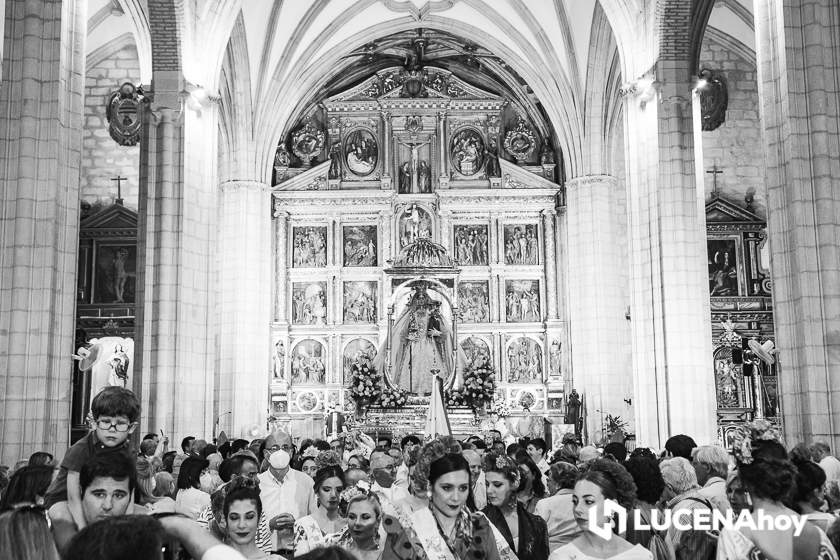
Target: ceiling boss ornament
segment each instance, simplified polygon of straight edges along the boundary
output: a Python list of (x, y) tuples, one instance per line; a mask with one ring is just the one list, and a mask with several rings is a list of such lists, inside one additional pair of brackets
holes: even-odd
[(523, 165), (528, 158), (534, 151), (536, 147), (536, 139), (534, 134), (521, 115), (518, 120), (516, 128), (510, 131), (505, 134), (504, 147), (507, 152), (516, 159), (518, 164)]
[(106, 108), (106, 117), (108, 121), (110, 136), (121, 146), (135, 146), (140, 138), (140, 131), (141, 123), (139, 113), (140, 105), (144, 100), (142, 88), (138, 88), (129, 82), (124, 82), (119, 89), (109, 96)]
[(295, 132), (292, 137), (292, 149), (295, 155), (301, 159), (305, 167), (310, 167), (312, 159), (318, 155), (323, 149), (325, 140), (325, 135), (323, 131), (314, 127), (311, 122), (307, 122), (304, 127)]

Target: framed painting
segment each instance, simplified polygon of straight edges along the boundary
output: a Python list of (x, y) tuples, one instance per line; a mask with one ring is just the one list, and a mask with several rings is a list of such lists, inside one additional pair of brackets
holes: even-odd
[(377, 318), (377, 282), (373, 281), (355, 281), (351, 282), (344, 282), (343, 291), (343, 319), (344, 323), (354, 324), (358, 323), (371, 324), (375, 323)]
[(303, 325), (325, 325), (327, 316), (327, 286), (326, 282), (294, 282), (292, 285), (292, 323)]
[(316, 268), (325, 267), (327, 263), (327, 226), (315, 226), (299, 227), (297, 226), (292, 228), (293, 233), (292, 238), (292, 246), (293, 268)]
[(739, 279), (740, 275), (741, 263), (740, 236), (735, 235), (727, 237), (707, 239), (707, 249), (710, 296), (715, 297), (735, 296), (742, 295)]
[(118, 243), (99, 243), (95, 245), (96, 259), (93, 288), (93, 303), (135, 303), (136, 264), (137, 250), (136, 245), (116, 242)]
[(536, 224), (506, 224), (504, 227), (504, 246), (505, 264), (512, 265), (536, 265), (540, 263), (539, 248), (539, 226)]
[(376, 226), (343, 226), (343, 266), (348, 267), (369, 267), (378, 265), (377, 254), (377, 230)]
[(460, 266), (487, 266), (489, 262), (489, 245), (488, 226), (483, 224), (476, 224), (474, 225), (455, 225), (453, 232), (453, 253), (457, 261)]
[(460, 313), (460, 321), (464, 323), (484, 323), (491, 322), (489, 304), (489, 289), (487, 281), (465, 281), (458, 284), (458, 293)]
[(539, 280), (507, 280), (505, 284), (505, 302), (506, 318), (507, 322), (539, 322), (541, 319)]

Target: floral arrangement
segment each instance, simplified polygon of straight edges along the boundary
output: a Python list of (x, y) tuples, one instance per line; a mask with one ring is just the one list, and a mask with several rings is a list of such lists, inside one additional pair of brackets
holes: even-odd
[(450, 408), (463, 406), (465, 403), (465, 397), (463, 391), (460, 389), (448, 389), (444, 391), (444, 403), (446, 407)]
[(624, 420), (618, 415), (612, 416), (614, 415), (607, 414), (604, 421), (605, 427), (606, 432), (611, 435), (616, 433), (620, 431), (625, 431), (628, 427), (628, 422)]
[(499, 396), (500, 397), (494, 397), (491, 403), (490, 408), (490, 413), (499, 416), (500, 418), (504, 418), (510, 416), (511, 412), (510, 407), (507, 402), (503, 397)]
[(406, 405), (408, 401), (408, 392), (404, 389), (396, 387), (392, 387), (390, 388), (386, 388), (382, 391), (376, 404), (385, 408), (400, 408)]
[(738, 462), (742, 464), (751, 464), (753, 461), (752, 450), (754, 441), (763, 440), (781, 442), (781, 435), (779, 429), (767, 420), (759, 419), (740, 427), (731, 436), (732, 452)]
[(492, 367), (487, 360), (473, 362), (464, 373), (464, 384), (461, 390), (465, 404), (475, 409), (479, 409), (491, 403), (495, 394), (496, 386), (495, 375)]
[(376, 403), (382, 393), (382, 377), (376, 370), (366, 363), (362, 362), (356, 362), (351, 367), (351, 378), (349, 386), (350, 397), (355, 403), (357, 408), (364, 407)]

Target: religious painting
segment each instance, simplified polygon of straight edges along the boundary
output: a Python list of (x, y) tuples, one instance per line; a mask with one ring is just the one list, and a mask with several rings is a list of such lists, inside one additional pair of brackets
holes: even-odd
[(739, 296), (738, 277), (737, 248), (737, 239), (707, 239), (707, 247), (710, 296)]
[(464, 323), (483, 323), (491, 321), (489, 310), (489, 287), (487, 281), (465, 281), (458, 284), (458, 293), (460, 313), (460, 320)]
[(327, 286), (326, 282), (320, 282), (302, 283), (294, 282), (292, 285), (292, 323), (302, 325), (317, 325), (322, 326), (326, 324), (327, 312)]
[(452, 138), (450, 152), (452, 165), (460, 175), (470, 176), (475, 175), (481, 171), (483, 167), (485, 150), (484, 143), (480, 133), (476, 130), (471, 128), (464, 128), (456, 133)]
[(103, 244), (96, 244), (96, 264), (93, 297), (93, 303), (113, 303), (122, 304), (135, 302), (136, 260), (136, 245), (124, 244)]
[(397, 185), (399, 194), (427, 194), (432, 192), (431, 184), (432, 172), (428, 159), (421, 159), (422, 156), (428, 158), (429, 146), (431, 146), (431, 140), (420, 142), (416, 141), (406, 142), (397, 139), (397, 143), (400, 147), (397, 156), (398, 166)]
[(401, 249), (421, 238), (432, 239), (432, 221), (429, 212), (413, 203), (402, 213), (399, 219), (398, 235)]
[(455, 258), (460, 266), (487, 266), (489, 262), (489, 247), (488, 225), (455, 225), (454, 232), (453, 251)]
[(714, 365), (717, 403), (717, 408), (736, 408), (745, 404), (742, 402), (743, 396), (743, 378), (741, 370), (741, 366), (734, 364), (732, 357), (732, 349), (729, 347), (722, 347), (715, 351), (714, 356)]
[(511, 224), (504, 226), (505, 264), (512, 265), (536, 265), (540, 263), (538, 234), (539, 228), (537, 224), (522, 225)]
[(506, 353), (508, 369), (508, 382), (515, 383), (529, 383), (542, 382), (542, 350), (539, 344), (536, 340), (526, 337), (520, 337), (513, 340), (508, 344)]
[(310, 226), (306, 227), (293, 227), (293, 267), (298, 268), (325, 267), (327, 263), (327, 227), (323, 226)]
[(376, 322), (377, 316), (377, 282), (373, 281), (356, 281), (352, 282), (344, 282), (343, 313), (343, 317), (344, 323), (354, 324), (359, 323), (372, 324)]
[(371, 365), (377, 354), (377, 350), (374, 344), (365, 339), (357, 338), (349, 342), (345, 348), (342, 356), (344, 381), (348, 381), (352, 373), (351, 369), (354, 364), (361, 364), (363, 363)]
[(345, 226), (343, 229), (343, 237), (344, 249), (343, 263), (345, 267), (365, 267), (377, 265), (377, 230), (376, 226)]
[(476, 337), (468, 337), (461, 342), (461, 347), (466, 358), (466, 364), (468, 365), (485, 360), (490, 363), (492, 363), (491, 353), (488, 345), (483, 339)]
[(310, 339), (306, 339), (297, 343), (294, 348), (292, 354), (291, 361), (292, 383), (296, 385), (315, 384), (324, 384), (325, 378), (326, 352), (324, 346), (318, 341)]
[(378, 145), (375, 138), (371, 132), (366, 129), (361, 128), (351, 131), (346, 137), (344, 143), (344, 151), (346, 166), (353, 174), (362, 177), (369, 175), (376, 169), (378, 158)]
[(539, 281), (535, 280), (507, 280), (505, 287), (505, 295), (506, 317), (507, 322), (537, 322), (541, 320), (540, 305)]

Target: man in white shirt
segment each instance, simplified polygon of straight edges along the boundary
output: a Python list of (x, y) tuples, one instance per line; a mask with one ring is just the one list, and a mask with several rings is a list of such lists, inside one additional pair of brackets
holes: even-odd
[(408, 498), (409, 494), (407, 490), (394, 485), (396, 473), (396, 466), (394, 458), (384, 451), (374, 451), (371, 455), (370, 461), (371, 465), (371, 478), (373, 479), (372, 490), (382, 496), (393, 504)]
[(291, 455), (282, 449), (269, 455), (269, 469), (258, 476), (260, 483), (260, 493), (263, 509), (269, 522), (269, 527), (274, 533), (272, 539), (274, 550), (287, 551), (293, 549), (293, 526), (295, 521), (313, 513), (317, 508), (313, 479), (304, 473), (290, 469)]
[(478, 451), (474, 449), (465, 449), (462, 454), (469, 464), (470, 470), (473, 493), (474, 504), (477, 511), (482, 509), (487, 505), (486, 488), (486, 483), (482, 466), (482, 460)]
[(828, 445), (822, 442), (817, 442), (810, 446), (812, 458), (825, 472), (827, 481), (834, 480), (840, 480), (840, 460), (830, 454), (830, 449)]

